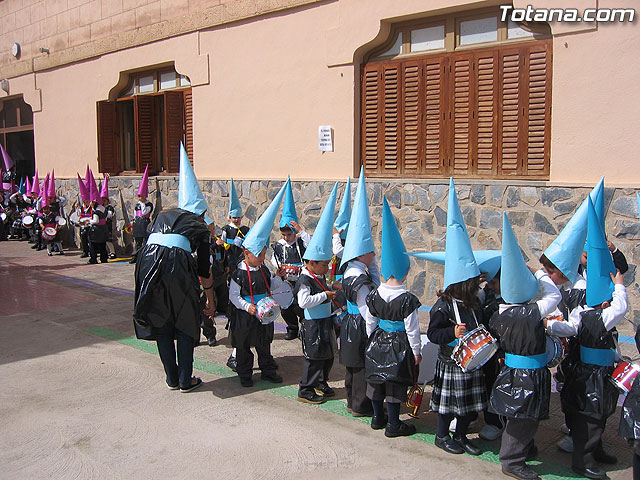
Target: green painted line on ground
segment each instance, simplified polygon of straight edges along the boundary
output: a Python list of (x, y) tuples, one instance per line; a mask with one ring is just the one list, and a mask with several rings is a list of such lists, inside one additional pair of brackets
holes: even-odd
[[(133, 348), (152, 354), (157, 355), (157, 348), (155, 343), (139, 339), (102, 327), (85, 328), (86, 333), (108, 340), (114, 341)], [(550, 480), (572, 480), (580, 477), (566, 466), (535, 460), (527, 463), (535, 469), (542, 478)], [(237, 376), (231, 369), (207, 359), (194, 357), (194, 368), (225, 379)], [(346, 403), (341, 399), (327, 401), (320, 405), (308, 407), (316, 408), (369, 425), (372, 420), (367, 417), (351, 417), (346, 408)], [(298, 387), (291, 385), (283, 385), (275, 388), (273, 383), (260, 380), (255, 383), (256, 388), (293, 400), (297, 399)], [(499, 465), (499, 449), (497, 445), (478, 440), (476, 443), (485, 450), (477, 459)], [(415, 425), (420, 430), (415, 434), (406, 438), (433, 445), (435, 438), (435, 430), (423, 425)]]

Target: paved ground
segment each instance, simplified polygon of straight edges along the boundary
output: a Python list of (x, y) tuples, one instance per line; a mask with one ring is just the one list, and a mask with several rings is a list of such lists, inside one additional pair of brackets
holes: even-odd
[[(284, 325), (278, 323), (273, 349), (286, 383), (279, 386), (258, 381), (255, 388), (245, 389), (224, 365), (229, 352), (223, 321), (217, 320), (220, 344), (215, 347), (201, 346), (196, 349), (196, 373), (204, 379), (206, 385), (188, 395), (166, 389), (162, 367), (152, 343), (132, 339), (133, 266), (123, 262), (89, 266), (74, 251), (65, 256), (48, 257), (42, 252), (33, 252), (25, 242), (0, 242), (0, 323), (1, 327), (0, 374), (5, 380), (0, 390), (0, 462), (2, 479), (77, 478), (139, 479), (148, 478), (364, 478), (503, 478), (496, 458), (500, 442), (480, 443), (488, 450), (479, 458), (449, 455), (433, 446), (436, 416), (427, 412), (428, 398), (426, 394), (420, 419), (415, 422), (419, 433), (410, 438), (387, 439), (381, 431), (372, 431), (366, 420), (352, 418), (345, 410), (343, 368), (336, 362), (330, 383), (337, 391), (337, 398), (317, 408), (294, 401), (302, 365), (299, 341), (283, 341)], [(552, 398), (552, 418), (541, 425), (536, 439), (541, 453), (533, 468), (548, 479), (579, 478), (567, 468), (570, 456), (559, 452), (554, 443), (561, 438), (558, 428), (562, 421), (557, 393)], [(620, 463), (608, 472), (613, 479), (631, 478), (631, 451), (616, 434), (619, 412), (610, 419), (605, 438), (607, 450), (619, 456)], [(632, 335), (630, 324), (621, 325), (621, 334)], [(631, 344), (623, 344), (623, 352), (634, 356)], [(420, 323), (427, 322), (423, 312)]]

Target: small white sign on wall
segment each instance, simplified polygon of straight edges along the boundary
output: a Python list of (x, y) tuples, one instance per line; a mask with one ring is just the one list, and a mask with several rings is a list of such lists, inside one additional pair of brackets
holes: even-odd
[(332, 130), (331, 126), (319, 126), (319, 132), (318, 136), (319, 146), (319, 150), (323, 152), (327, 151), (332, 153), (333, 149), (333, 139)]

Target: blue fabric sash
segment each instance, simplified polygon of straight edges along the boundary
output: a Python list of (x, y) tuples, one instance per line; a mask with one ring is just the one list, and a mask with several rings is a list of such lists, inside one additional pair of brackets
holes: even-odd
[(394, 321), (379, 319), (378, 326), (383, 330), (387, 332), (398, 332), (405, 331), (404, 321)]
[(545, 367), (547, 364), (547, 358), (546, 353), (540, 354), (539, 355), (525, 356), (507, 353), (505, 353), (505, 365), (511, 368), (528, 369), (539, 369)]
[(347, 313), (350, 314), (355, 315), (359, 315), (360, 313), (357, 304), (347, 301)]
[(331, 317), (332, 314), (331, 309), (331, 303), (323, 303), (311, 308), (304, 309), (304, 315), (305, 319), (309, 320), (327, 318)]
[(457, 338), (455, 339), (451, 342), (446, 345), (453, 347), (456, 347), (458, 343), (458, 339)]
[[(265, 292), (264, 294), (254, 294), (253, 297), (255, 304), (256, 304), (262, 299), (268, 296)], [(243, 296), (242, 298), (246, 301), (250, 303), (252, 303), (251, 296)]]
[(188, 238), (182, 235), (178, 234), (173, 234), (169, 233), (165, 234), (159, 233), (151, 233), (148, 238), (147, 243), (159, 245), (171, 248), (172, 247), (176, 247), (184, 250), (190, 253), (191, 251), (191, 246)]
[(582, 362), (586, 364), (590, 364), (600, 366), (613, 366), (615, 359), (615, 350), (611, 349), (598, 349), (586, 347), (580, 345), (580, 357)]

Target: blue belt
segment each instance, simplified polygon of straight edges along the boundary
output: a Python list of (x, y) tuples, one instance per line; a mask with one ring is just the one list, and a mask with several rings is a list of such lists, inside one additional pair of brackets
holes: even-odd
[(359, 315), (360, 313), (357, 304), (347, 301), (347, 313), (350, 314), (355, 315)]
[(147, 243), (159, 245), (171, 248), (172, 247), (177, 247), (191, 253), (191, 247), (190, 242), (187, 237), (179, 234), (173, 234), (169, 233), (165, 234), (159, 233), (151, 233), (148, 238)]
[(580, 358), (582, 362), (586, 364), (590, 364), (600, 366), (613, 366), (615, 359), (615, 350), (611, 349), (598, 349), (586, 347), (580, 345)]
[[(268, 296), (266, 293), (264, 294), (254, 294), (253, 297), (254, 304), (256, 304), (262, 299)], [(252, 303), (251, 296), (243, 296), (242, 298), (246, 301), (250, 303)]]
[(378, 326), (383, 330), (387, 332), (398, 332), (405, 331), (404, 321), (394, 321), (379, 319)]
[(528, 369), (539, 369), (544, 367), (548, 364), (546, 353), (535, 355), (527, 356), (505, 353), (505, 365), (511, 368)]
[(331, 307), (331, 303), (327, 302), (328, 303), (323, 303), (314, 307), (310, 308), (304, 308), (304, 315), (305, 319), (310, 320), (317, 319), (328, 318), (332, 316)]
[(451, 342), (446, 345), (453, 347), (456, 347), (458, 343), (458, 339), (457, 338), (455, 339)]

